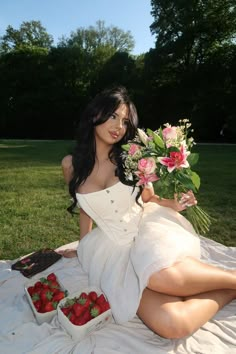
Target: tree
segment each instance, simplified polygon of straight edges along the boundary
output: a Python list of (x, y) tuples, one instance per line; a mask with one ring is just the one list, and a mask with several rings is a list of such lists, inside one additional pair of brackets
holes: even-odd
[(1, 37), (0, 42), (1, 52), (5, 53), (9, 52), (13, 50), (20, 50), (26, 48), (40, 47), (41, 48), (50, 49), (52, 45), (53, 41), (52, 36), (47, 33), (45, 28), (42, 26), (40, 21), (31, 21), (27, 22), (23, 22), (18, 30), (9, 25), (6, 30), (6, 34)]
[[(109, 62), (117, 52), (127, 53), (133, 49), (134, 45), (134, 41), (129, 31), (126, 32), (114, 26), (106, 27), (104, 21), (97, 21), (95, 26), (91, 26), (87, 28), (78, 28), (75, 32), (71, 32), (70, 38), (62, 37), (59, 42), (58, 47), (71, 48), (76, 48), (80, 50), (81, 54), (87, 58), (87, 66), (86, 70), (87, 74), (87, 82), (86, 84), (91, 93), (98, 87), (103, 80), (103, 69), (107, 62)], [(106, 83), (107, 79), (105, 79)]]
[(105, 87), (116, 85), (123, 85), (130, 88), (134, 68), (135, 66), (135, 62), (133, 58), (126, 52), (116, 52), (104, 65), (101, 70), (98, 74), (98, 78), (96, 83), (93, 88), (94, 91), (97, 92)]
[(71, 32), (71, 34), (69, 38), (62, 37), (58, 45), (61, 46), (77, 46), (83, 49), (87, 52), (93, 52), (97, 49), (103, 47), (107, 48), (109, 47), (113, 49), (113, 51), (129, 52), (134, 48), (134, 40), (129, 30), (126, 32), (114, 26), (106, 27), (104, 21), (97, 21), (95, 26), (90, 26), (87, 28), (79, 27), (75, 32)]
[[(234, 0), (151, 0), (152, 12), (154, 20), (150, 27), (152, 32), (156, 37), (156, 48), (145, 55), (144, 76), (146, 112), (150, 117), (157, 101), (155, 116), (159, 120), (174, 123), (180, 118), (186, 117), (191, 119), (194, 126), (196, 138), (207, 140), (219, 138), (220, 127), (227, 117), (234, 114), (230, 107), (235, 91), (235, 85), (232, 79), (233, 57), (231, 53), (235, 53), (236, 23), (236, 4)], [(157, 124), (153, 120), (153, 125)]]
[(0, 100), (1, 110), (0, 117), (1, 133), (8, 137), (11, 134), (19, 137), (30, 136), (30, 132), (33, 131), (32, 126), (42, 120), (40, 116), (43, 101), (42, 99), (43, 93), (47, 87), (47, 82), (45, 82), (45, 70), (47, 66), (47, 51), (43, 48), (38, 48), (34, 47), (34, 51), (32, 48), (13, 51), (3, 55), (0, 58), (0, 69), (2, 74), (0, 84)]
[(235, 0), (151, 0), (152, 10), (152, 14), (154, 17), (154, 21), (151, 26), (152, 33), (156, 35), (156, 48), (167, 57), (173, 60), (177, 60), (186, 67), (190, 65), (196, 67), (209, 57), (218, 47), (231, 42), (235, 39), (236, 33), (236, 5)]

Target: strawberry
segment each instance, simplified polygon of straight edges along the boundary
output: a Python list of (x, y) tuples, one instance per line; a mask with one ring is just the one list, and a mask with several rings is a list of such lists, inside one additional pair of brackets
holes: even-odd
[(42, 288), (45, 289), (49, 289), (50, 287), (49, 286), (49, 282), (46, 282), (42, 283)]
[(86, 309), (84, 313), (83, 312), (82, 316), (86, 321), (86, 323), (92, 319), (94, 317), (92, 317), (89, 309)]
[(53, 302), (49, 301), (51, 302), (48, 302), (43, 305), (43, 312), (50, 312), (55, 310), (57, 306), (57, 303)]
[(63, 307), (62, 309), (61, 307), (61, 311), (65, 314), (64, 315), (68, 317), (69, 314), (71, 310), (71, 307)]
[(37, 311), (40, 312), (41, 306), (42, 304), (40, 300), (37, 300), (33, 302), (34, 305)]
[(79, 297), (78, 299), (80, 300), (81, 299), (87, 299), (88, 298), (88, 294), (84, 292), (82, 292)]
[(34, 288), (37, 289), (42, 287), (42, 285), (41, 281), (37, 281), (34, 285)]
[(45, 303), (51, 300), (53, 296), (53, 292), (48, 290), (49, 289), (43, 289), (42, 291), (41, 289), (40, 296), (41, 301)]
[(79, 303), (75, 303), (72, 307), (73, 311), (78, 318), (86, 309), (83, 305)]
[(53, 288), (60, 289), (60, 286), (58, 282), (56, 281), (50, 281), (50, 288)]
[(54, 273), (50, 273), (47, 277), (47, 280), (50, 281), (56, 281), (57, 279), (55, 274)]
[(102, 313), (103, 312), (104, 312), (110, 309), (110, 306), (108, 302), (106, 302), (100, 305)]
[(91, 304), (92, 306), (92, 301), (86, 293), (81, 293), (77, 301), (79, 303), (85, 306), (86, 307), (90, 307)]
[(52, 287), (54, 288), (49, 287), (49, 289), (54, 295), (60, 291), (61, 291), (60, 288), (58, 288)]
[(101, 308), (100, 306), (95, 304), (94, 307), (93, 305), (90, 311), (90, 313), (92, 317), (96, 317), (102, 313)]
[(32, 296), (32, 295), (34, 292), (34, 288), (35, 287), (31, 286), (27, 288), (27, 290), (30, 296)]
[(106, 301), (107, 303), (107, 301), (104, 295), (102, 294), (100, 295), (99, 295), (96, 301), (96, 304), (101, 305), (105, 303)]
[(85, 318), (82, 317), (84, 316), (79, 316), (81, 317), (76, 317), (76, 318), (73, 323), (76, 325), (81, 326), (85, 324), (86, 322)]
[(65, 293), (62, 291), (57, 292), (54, 296), (53, 295), (52, 301), (57, 302), (58, 302), (65, 297)]
[(76, 316), (75, 314), (71, 313), (70, 313), (68, 317), (68, 318), (70, 321), (70, 322), (74, 324), (74, 322), (75, 322), (77, 317)]
[(88, 298), (83, 305), (85, 308), (90, 308), (93, 304), (92, 300), (89, 298)]
[(94, 291), (90, 291), (88, 295), (92, 302), (95, 302), (98, 296), (96, 292)]

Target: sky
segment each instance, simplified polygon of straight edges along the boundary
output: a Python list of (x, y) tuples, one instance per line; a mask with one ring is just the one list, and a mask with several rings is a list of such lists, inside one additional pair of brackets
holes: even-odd
[(55, 46), (58, 39), (64, 35), (69, 38), (70, 33), (80, 27), (86, 28), (90, 26), (95, 26), (97, 20), (103, 20), (106, 26), (115, 26), (125, 31), (130, 31), (135, 41), (135, 47), (132, 53), (136, 55), (143, 53), (154, 47), (155, 38), (150, 31), (150, 26), (154, 20), (151, 14), (151, 7), (150, 0), (0, 0), (0, 36), (4, 35), (8, 24), (18, 30), (23, 21), (30, 21), (35, 20), (40, 22), (53, 37)]

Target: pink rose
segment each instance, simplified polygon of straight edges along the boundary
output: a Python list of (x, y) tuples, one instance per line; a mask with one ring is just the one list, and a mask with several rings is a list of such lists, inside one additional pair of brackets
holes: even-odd
[(156, 163), (154, 159), (155, 158), (150, 157), (148, 158), (143, 158), (139, 160), (138, 165), (138, 170), (142, 172), (143, 174), (148, 175), (154, 173), (155, 170), (157, 166), (156, 167)]
[(177, 128), (174, 126), (169, 126), (165, 128), (164, 128), (162, 132), (164, 140), (166, 141), (169, 140), (175, 140), (177, 137)]
[(136, 145), (137, 144), (131, 144), (129, 149), (128, 154), (132, 156), (135, 155), (136, 152), (140, 150), (140, 146)]

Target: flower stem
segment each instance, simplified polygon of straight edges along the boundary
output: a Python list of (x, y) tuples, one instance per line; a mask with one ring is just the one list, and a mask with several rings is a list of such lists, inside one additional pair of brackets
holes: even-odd
[(201, 208), (198, 206), (194, 206), (187, 209), (186, 210), (186, 216), (187, 218), (191, 223), (197, 234), (204, 234), (208, 232), (212, 221), (211, 217)]

